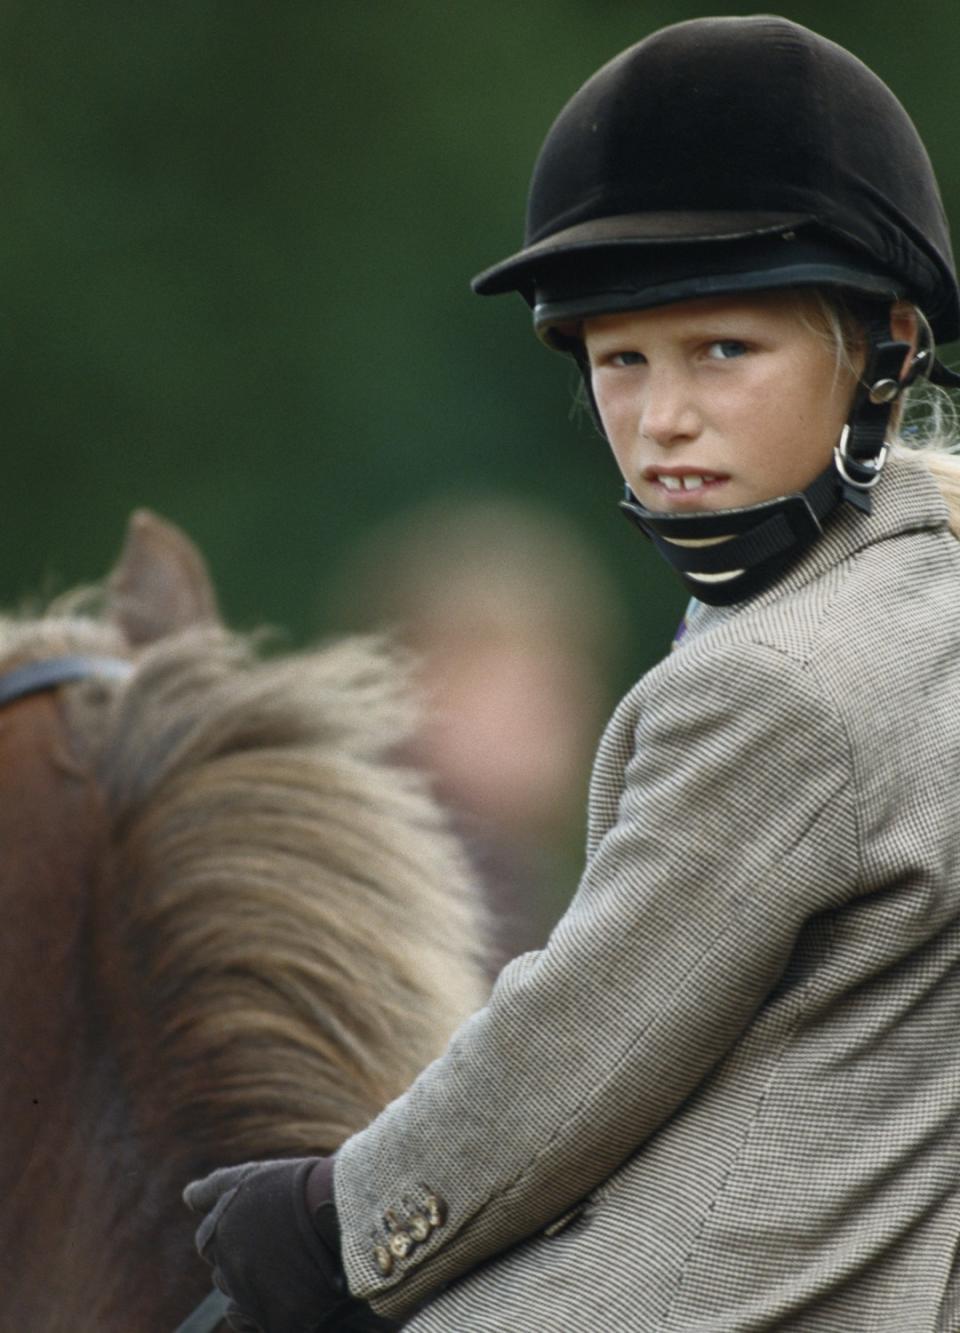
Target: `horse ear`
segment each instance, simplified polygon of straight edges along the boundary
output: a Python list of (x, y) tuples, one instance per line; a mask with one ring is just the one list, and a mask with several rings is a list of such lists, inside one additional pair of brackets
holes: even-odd
[(131, 515), (120, 556), (105, 585), (107, 614), (122, 630), (129, 643), (134, 646), (149, 644), (169, 634), (200, 624), (219, 624), (220, 620), (214, 588), (202, 556), (197, 548), (180, 529), (149, 511), (141, 509)]

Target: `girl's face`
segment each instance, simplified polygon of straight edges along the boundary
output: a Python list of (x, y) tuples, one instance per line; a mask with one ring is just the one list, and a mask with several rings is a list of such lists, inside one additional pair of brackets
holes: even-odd
[(651, 510), (681, 513), (751, 505), (805, 488), (827, 465), (850, 410), (856, 379), (852, 369), (839, 365), (829, 339), (804, 323), (804, 309), (815, 319), (813, 299), (772, 292), (746, 296), (706, 298), (648, 310), (588, 318), (583, 329), (597, 405), (620, 470), (639, 501)]

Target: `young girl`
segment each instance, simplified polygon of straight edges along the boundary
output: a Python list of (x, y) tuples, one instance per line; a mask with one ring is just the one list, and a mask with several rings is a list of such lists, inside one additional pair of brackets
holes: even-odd
[(478, 292), (521, 291), (543, 339), (577, 358), (594, 411), (627, 484), (626, 508), (694, 595), (677, 648), (628, 693), (602, 739), (590, 797), (588, 863), (577, 895), (545, 948), (506, 967), (490, 1000), (404, 1095), (330, 1159), (229, 1168), (190, 1188), (187, 1201), (206, 1216), (197, 1241), (234, 1303), (236, 1327), (281, 1331), (380, 1326), (371, 1310), (419, 1333), (544, 1333), (560, 1330), (726, 1333), (788, 1328), (818, 1333), (946, 1333), (960, 1328), (960, 556), (933, 472), (956, 488), (951, 460), (929, 465), (893, 442), (908, 385), (922, 377), (952, 383), (933, 346), (960, 333), (960, 306), (946, 225), (931, 167), (910, 120), (884, 84), (843, 49), (781, 18), (703, 19), (659, 31), (605, 66), (574, 96), (549, 132), (532, 181), (525, 249), (477, 279)]

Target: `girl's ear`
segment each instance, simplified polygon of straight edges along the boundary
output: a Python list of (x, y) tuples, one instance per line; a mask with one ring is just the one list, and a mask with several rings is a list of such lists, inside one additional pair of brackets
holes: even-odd
[(919, 347), (920, 323), (916, 308), (910, 303), (905, 301), (896, 301), (891, 308), (890, 321), (891, 336), (896, 340), (908, 343), (910, 349), (904, 359), (900, 374), (901, 380), (905, 379), (908, 375)]

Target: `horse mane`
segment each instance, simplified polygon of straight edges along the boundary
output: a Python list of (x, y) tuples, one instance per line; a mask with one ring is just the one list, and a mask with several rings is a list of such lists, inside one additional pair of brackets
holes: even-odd
[(229, 1161), (330, 1150), (367, 1122), (442, 1050), (454, 1026), (482, 1002), (484, 931), (479, 903), (463, 855), (425, 781), (395, 757), (413, 722), (404, 663), (384, 641), (356, 638), (285, 657), (264, 657), (258, 638), (230, 633), (215, 622), (192, 626), (131, 651), (115, 624), (70, 612), (32, 621), (0, 621), (0, 652), (6, 665), (59, 652), (131, 656), (136, 669), (128, 680), (89, 680), (62, 691), (77, 761), (94, 771), (102, 795), (109, 850), (96, 877), (89, 917), (91, 987), (98, 1020), (111, 1035), (139, 1133), (175, 1139), (185, 1177)]

